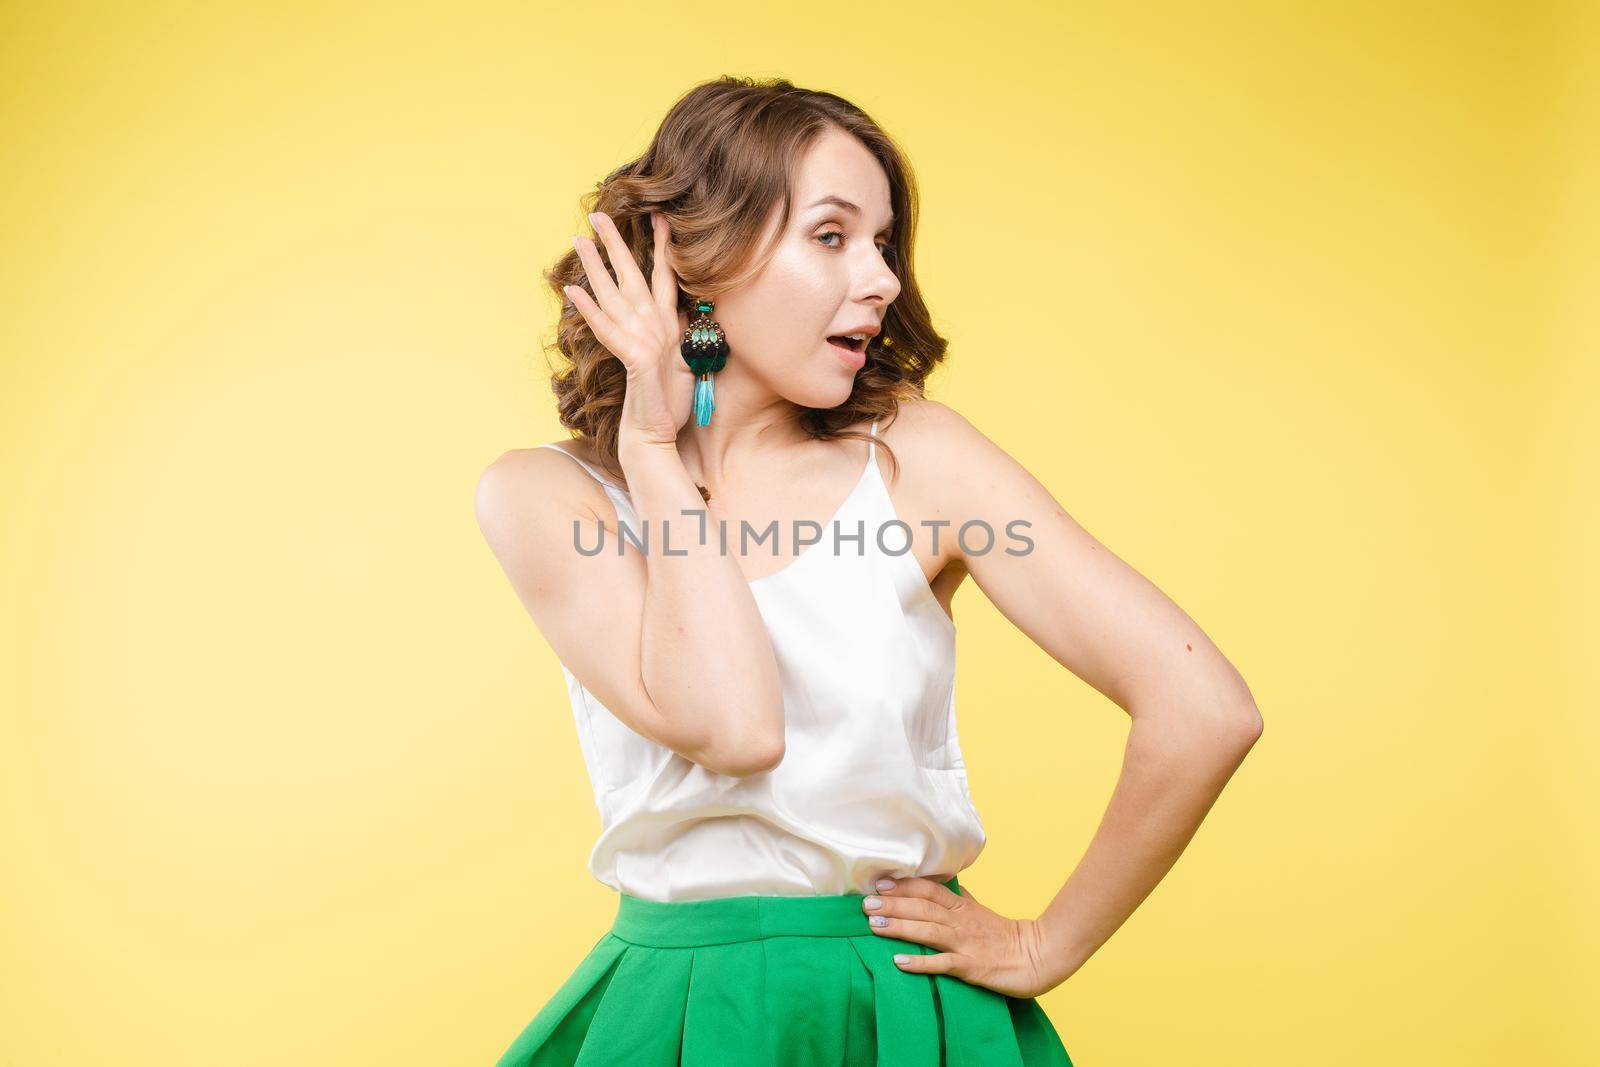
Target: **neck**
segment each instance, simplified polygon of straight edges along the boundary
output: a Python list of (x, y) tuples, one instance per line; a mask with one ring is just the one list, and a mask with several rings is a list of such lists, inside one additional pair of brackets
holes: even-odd
[(700, 426), (691, 420), (680, 432), (677, 442), (679, 456), (704, 497), (709, 499), (723, 483), (753, 465), (750, 461), (768, 453), (792, 451), (805, 440), (796, 427), (797, 407), (785, 401), (745, 415), (718, 407), (710, 426)]

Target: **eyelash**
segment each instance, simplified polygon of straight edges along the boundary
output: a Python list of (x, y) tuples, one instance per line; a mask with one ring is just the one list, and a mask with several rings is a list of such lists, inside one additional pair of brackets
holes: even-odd
[[(896, 247), (893, 242), (886, 242), (879, 246), (880, 252), (883, 256), (887, 257), (894, 252)], [(845, 237), (845, 234), (841, 231), (835, 230), (816, 235), (818, 239), (831, 236)], [(824, 246), (827, 247), (838, 247), (836, 246)]]

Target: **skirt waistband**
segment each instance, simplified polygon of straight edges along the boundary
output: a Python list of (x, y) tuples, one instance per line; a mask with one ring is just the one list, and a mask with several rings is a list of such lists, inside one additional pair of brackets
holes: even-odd
[[(636, 945), (660, 948), (682, 948), (747, 941), (777, 936), (857, 937), (870, 934), (861, 902), (866, 894), (807, 896), (776, 896), (752, 895), (684, 901), (657, 901), (621, 894), (611, 934)], [(942, 884), (960, 894), (958, 875)]]

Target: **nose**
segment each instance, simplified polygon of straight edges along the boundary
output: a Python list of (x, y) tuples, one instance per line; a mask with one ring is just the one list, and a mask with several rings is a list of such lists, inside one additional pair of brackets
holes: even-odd
[(857, 279), (856, 298), (861, 301), (875, 303), (885, 307), (899, 296), (902, 284), (877, 247), (868, 243), (863, 254), (863, 262)]

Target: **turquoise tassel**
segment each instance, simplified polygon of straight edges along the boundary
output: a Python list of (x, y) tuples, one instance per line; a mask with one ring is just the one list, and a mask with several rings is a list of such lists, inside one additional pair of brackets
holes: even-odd
[(710, 424), (711, 413), (715, 408), (713, 374), (708, 373), (701, 376), (696, 383), (694, 399), (694, 407), (697, 425), (706, 426)]

